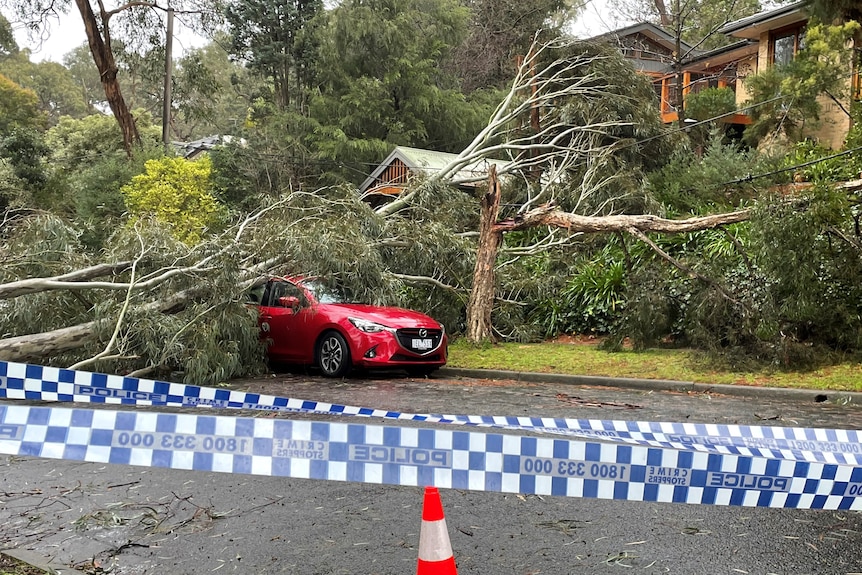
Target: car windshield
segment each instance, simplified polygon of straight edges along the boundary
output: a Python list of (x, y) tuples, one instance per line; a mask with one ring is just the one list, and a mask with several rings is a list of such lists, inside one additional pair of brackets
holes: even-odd
[(343, 290), (335, 286), (327, 285), (317, 280), (302, 281), (302, 285), (312, 293), (317, 301), (324, 304), (341, 303), (348, 303), (350, 302)]

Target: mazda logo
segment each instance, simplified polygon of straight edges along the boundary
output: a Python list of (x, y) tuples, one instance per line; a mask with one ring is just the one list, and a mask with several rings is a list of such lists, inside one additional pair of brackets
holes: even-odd
[(427, 330), (423, 328), (421, 328), (418, 333), (420, 338), (425, 338), (427, 335)]

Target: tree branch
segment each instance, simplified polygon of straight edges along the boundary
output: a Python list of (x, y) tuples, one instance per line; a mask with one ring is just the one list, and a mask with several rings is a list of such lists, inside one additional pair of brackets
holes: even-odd
[(444, 283), (432, 277), (426, 276), (417, 276), (390, 272), (391, 275), (396, 278), (408, 283), (425, 283), (458, 294), (462, 294), (464, 290)]
[(724, 225), (746, 221), (750, 218), (750, 210), (743, 210), (722, 214), (698, 217), (681, 220), (672, 220), (650, 215), (629, 215), (585, 216), (560, 210), (552, 204), (546, 204), (513, 219), (498, 222), (495, 226), (495, 230), (502, 232), (516, 231), (542, 225), (554, 226), (567, 229), (573, 232), (590, 233), (603, 233), (621, 231), (627, 232), (631, 229), (647, 232), (674, 233), (682, 233), (715, 228)]
[(691, 277), (699, 279), (715, 288), (724, 298), (735, 305), (745, 308), (744, 304), (738, 300), (722, 286), (710, 278), (692, 269), (673, 257), (662, 249), (650, 239), (639, 229), (632, 227), (626, 231), (645, 243), (661, 257)]
[(12, 282), (0, 285), (0, 299), (9, 299), (23, 295), (59, 289), (71, 283), (81, 283), (89, 279), (122, 272), (132, 263), (126, 260), (121, 262), (100, 264), (49, 278), (31, 278)]

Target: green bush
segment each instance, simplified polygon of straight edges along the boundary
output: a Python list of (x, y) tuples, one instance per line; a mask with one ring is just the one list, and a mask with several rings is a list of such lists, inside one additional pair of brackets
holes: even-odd
[(647, 186), (657, 200), (663, 204), (671, 214), (688, 214), (734, 206), (755, 195), (757, 189), (753, 182), (728, 183), (741, 180), (760, 171), (758, 167), (762, 160), (755, 151), (742, 149), (734, 145), (723, 143), (724, 132), (715, 128), (711, 133), (704, 155), (699, 157), (686, 148), (678, 149), (665, 166), (647, 175)]
[(610, 332), (617, 316), (623, 312), (626, 283), (626, 270), (623, 251), (616, 244), (609, 244), (592, 257), (570, 266), (564, 273), (563, 280), (549, 284), (528, 313), (527, 321), (540, 327), (547, 338), (566, 333), (588, 333), (605, 334)]
[(121, 189), (133, 221), (148, 216), (155, 217), (159, 221), (169, 225), (178, 239), (189, 245), (194, 245), (221, 223), (226, 211), (210, 192), (211, 188), (210, 180), (211, 164), (207, 156), (195, 161), (168, 157), (157, 160), (148, 160), (145, 165), (145, 173), (135, 176), (132, 181)]
[(685, 111), (687, 116), (699, 121), (705, 121), (736, 110), (735, 92), (728, 88), (720, 88), (710, 87), (695, 93), (691, 93), (685, 97)]

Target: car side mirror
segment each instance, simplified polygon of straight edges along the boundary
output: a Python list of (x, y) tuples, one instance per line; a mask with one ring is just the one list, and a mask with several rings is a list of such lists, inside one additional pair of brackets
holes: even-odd
[(278, 299), (278, 303), (282, 306), (287, 308), (291, 308), (291, 309), (299, 307), (300, 301), (298, 297), (294, 296), (284, 296), (279, 298)]

